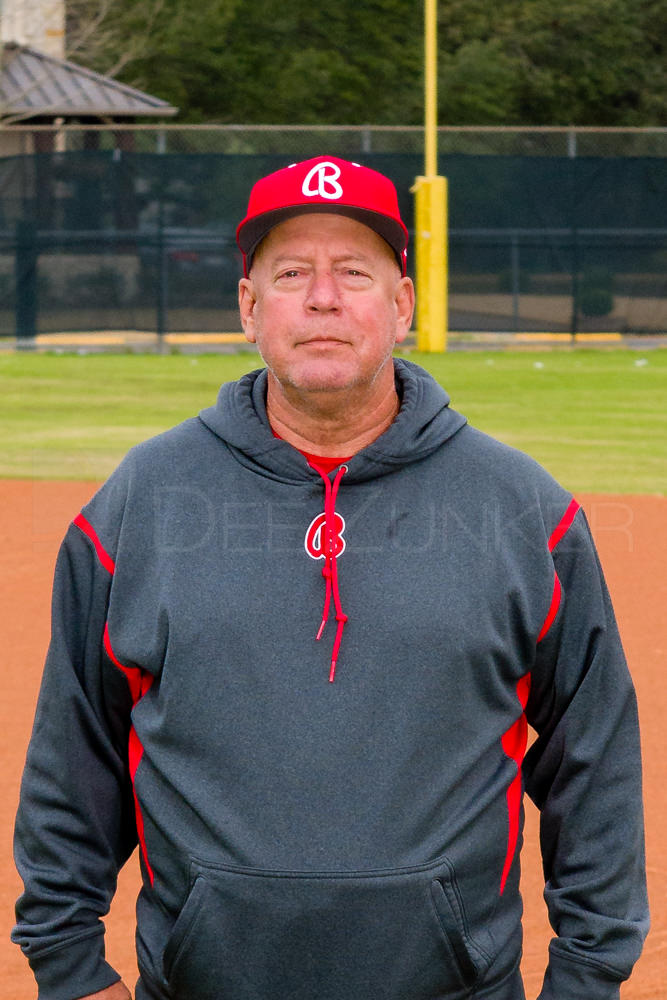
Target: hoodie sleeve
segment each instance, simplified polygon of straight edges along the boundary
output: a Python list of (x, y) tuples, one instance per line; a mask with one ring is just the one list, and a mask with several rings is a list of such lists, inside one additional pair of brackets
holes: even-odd
[(550, 920), (557, 936), (551, 941), (549, 962), (539, 1000), (613, 1000), (619, 996), (620, 983), (629, 977), (649, 927), (645, 876), (641, 766), (636, 700), (603, 575), (583, 511), (579, 509), (567, 528), (556, 529), (550, 543), (555, 570), (553, 602), (538, 646), (527, 716), (539, 735), (524, 761), (525, 788), (541, 812), (541, 846), (545, 879), (545, 894)]
[(104, 652), (104, 630), (114, 563), (89, 522), (80, 514), (68, 531), (57, 560), (53, 593), (52, 632), (24, 774), (15, 832), (15, 858), (25, 889), (16, 906), (17, 921), (12, 936), (26, 954), (38, 984), (40, 1000), (68, 1000), (104, 989), (120, 978), (105, 960), (103, 916), (108, 912), (119, 870), (132, 851), (137, 839), (127, 755), (131, 702), (126, 679)]

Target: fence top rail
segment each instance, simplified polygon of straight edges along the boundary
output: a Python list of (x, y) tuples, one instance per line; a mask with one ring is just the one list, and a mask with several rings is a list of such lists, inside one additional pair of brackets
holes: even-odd
[[(106, 228), (86, 230), (48, 229), (35, 228), (23, 239), (34, 239), (41, 243), (52, 243), (57, 245), (96, 242), (117, 242), (121, 244), (133, 241), (146, 245), (158, 245), (163, 242), (168, 246), (188, 240), (197, 245), (236, 248), (235, 240), (223, 230), (203, 230), (197, 227), (165, 227), (161, 229), (132, 229)], [(504, 240), (525, 237), (560, 237), (571, 238), (573, 234), (581, 237), (628, 238), (662, 238), (667, 236), (667, 228), (589, 228), (575, 226), (571, 227), (497, 228), (453, 228), (449, 230), (450, 237), (474, 239), (499, 238)], [(0, 239), (13, 243), (16, 238), (15, 231), (0, 228)]]
[[(423, 125), (379, 125), (375, 124), (357, 125), (321, 125), (315, 124), (299, 125), (220, 123), (198, 124), (176, 123), (101, 123), (92, 125), (81, 123), (27, 124), (3, 124), (0, 119), (0, 131), (22, 133), (29, 132), (179, 132), (284, 132), (288, 133), (329, 132), (345, 132), (356, 133), (371, 132), (381, 134), (403, 133), (416, 134), (424, 132)], [(593, 126), (445, 126), (438, 126), (439, 134), (500, 134), (609, 135), (667, 135), (667, 126), (652, 126), (634, 127), (612, 126), (605, 127)]]
[(552, 228), (548, 227), (540, 228), (481, 228), (450, 228), (449, 235), (470, 238), (483, 237), (500, 237), (560, 236), (571, 237), (574, 232), (580, 236), (623, 237), (662, 237), (667, 236), (667, 228), (583, 228), (575, 225), (571, 227)]

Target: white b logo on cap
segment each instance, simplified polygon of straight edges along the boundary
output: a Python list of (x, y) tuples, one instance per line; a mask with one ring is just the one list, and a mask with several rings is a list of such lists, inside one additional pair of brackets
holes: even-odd
[[(317, 164), (309, 171), (302, 185), (302, 193), (307, 197), (319, 196), (329, 200), (336, 200), (342, 197), (344, 191), (338, 181), (341, 171), (337, 165), (328, 161)], [(311, 184), (317, 174), (317, 185), (314, 189)]]

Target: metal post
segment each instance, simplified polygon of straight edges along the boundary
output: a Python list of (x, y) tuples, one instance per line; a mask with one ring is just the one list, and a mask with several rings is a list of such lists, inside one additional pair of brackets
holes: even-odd
[(417, 282), (417, 346), (419, 350), (430, 352), (442, 352), (446, 350), (447, 342), (448, 291), (447, 286), (447, 240), (448, 192), (447, 179), (443, 177), (418, 177), (412, 189), (415, 195), (416, 262)]
[(514, 332), (519, 332), (519, 312), (520, 294), (521, 290), (520, 285), (520, 271), (519, 244), (517, 235), (514, 231), (511, 236), (511, 278), (513, 305), (513, 322)]
[(437, 0), (425, 0), (425, 65), (424, 69), (425, 89), (425, 174), (427, 178), (437, 176), (437, 168)]
[(417, 294), (417, 346), (421, 351), (446, 351), (448, 306), (447, 295), (447, 231), (448, 195), (446, 178), (437, 175), (437, 0), (424, 0), (424, 42), (425, 117), (424, 130), (425, 176), (417, 178), (412, 190), (415, 194), (416, 264)]
[(15, 334), (20, 348), (29, 346), (28, 342), (36, 336), (38, 307), (37, 234), (33, 221), (21, 220), (16, 226), (15, 267)]
[(572, 307), (570, 328), (571, 339), (574, 344), (578, 330), (579, 302), (580, 293), (579, 284), (579, 270), (580, 266), (579, 257), (578, 231), (575, 225), (571, 228), (572, 249), (572, 268), (571, 275)]
[[(158, 241), (157, 246), (158, 258), (157, 281), (157, 313), (156, 320), (158, 344), (158, 349), (161, 354), (164, 350), (164, 337), (167, 326), (168, 298), (168, 284), (169, 280), (167, 248), (165, 244), (164, 227), (164, 203), (163, 198), (164, 168), (160, 168), (159, 196), (158, 209)], [(166, 132), (161, 128), (157, 134), (157, 154), (162, 155), (166, 154)]]
[(166, 243), (164, 233), (164, 212), (162, 195), (160, 195), (158, 218), (158, 263), (157, 314), (157, 327), (158, 347), (161, 354), (164, 348), (164, 336), (166, 332), (168, 303), (168, 260)]
[(570, 328), (571, 342), (575, 343), (578, 330), (580, 289), (579, 277), (580, 263), (578, 231), (577, 164), (576, 158), (574, 156), (569, 166), (570, 176), (570, 201), (571, 223), (571, 273), (572, 307)]

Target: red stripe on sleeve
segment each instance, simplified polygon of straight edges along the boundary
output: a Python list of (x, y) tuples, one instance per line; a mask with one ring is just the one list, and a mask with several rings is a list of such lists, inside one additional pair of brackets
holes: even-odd
[(82, 513), (79, 513), (73, 522), (92, 542), (98, 557), (104, 568), (113, 576), (115, 569), (115, 565), (114, 561), (104, 548), (97, 534), (92, 526), (87, 520)]
[[(549, 553), (553, 551), (569, 530), (580, 507), (577, 501), (572, 499), (559, 523), (551, 534), (548, 543)], [(557, 614), (561, 602), (562, 592), (560, 581), (555, 573), (553, 591), (551, 601), (544, 623), (537, 638), (538, 643), (545, 638)]]
[(129, 668), (122, 664), (117, 658), (112, 648), (109, 633), (108, 622), (104, 630), (103, 642), (104, 648), (109, 658), (114, 664), (126, 677), (130, 689), (133, 705), (137, 702), (144, 692), (142, 692), (142, 671), (138, 668)]
[(548, 548), (551, 553), (568, 531), (580, 507), (577, 501), (573, 498), (561, 520), (550, 536), (548, 543)]
[(537, 638), (538, 643), (544, 639), (554, 621), (560, 605), (562, 590), (559, 578), (557, 574), (554, 575), (554, 585), (552, 597), (549, 609), (543, 625)]
[[(149, 861), (145, 839), (143, 818), (135, 786), (135, 776), (144, 752), (144, 748), (133, 725), (129, 733), (128, 756), (129, 770), (133, 788), (137, 833), (147, 872), (152, 886), (154, 879), (154, 874)], [(107, 623), (105, 627), (103, 641), (104, 648), (109, 658), (114, 664), (125, 676), (128, 682), (134, 707), (137, 703), (149, 690), (154, 680), (153, 676), (136, 667), (126, 667), (117, 658), (112, 647)]]
[[(530, 690), (531, 675), (527, 673), (517, 684), (517, 697), (523, 711), (519, 717), (502, 736), (502, 747), (505, 754), (516, 764), (517, 772), (507, 788), (508, 836), (506, 855), (500, 883), (500, 892), (502, 896), (511, 869), (519, 837), (522, 793), (522, 780), (521, 769), (527, 746), (528, 727), (525, 712)], [(553, 551), (568, 531), (579, 509), (579, 504), (573, 499), (549, 539), (548, 544), (549, 553)], [(558, 576), (555, 572), (551, 602), (543, 625), (537, 638), (537, 642), (543, 640), (554, 622), (561, 603), (562, 589)]]
[(502, 747), (505, 754), (516, 764), (517, 772), (507, 789), (506, 795), (508, 815), (508, 837), (506, 855), (500, 885), (500, 892), (502, 896), (514, 858), (519, 836), (522, 793), (522, 780), (521, 769), (527, 746), (528, 728), (525, 712), (531, 685), (531, 675), (528, 674), (518, 680), (516, 693), (523, 712), (502, 737)]
[(144, 749), (133, 726), (130, 731), (129, 746), (129, 752), (130, 768), (135, 806), (135, 814), (138, 839), (151, 886), (154, 884), (154, 874), (148, 856), (147, 848), (145, 836), (143, 816), (134, 785), (134, 778), (138, 767), (144, 752)]

